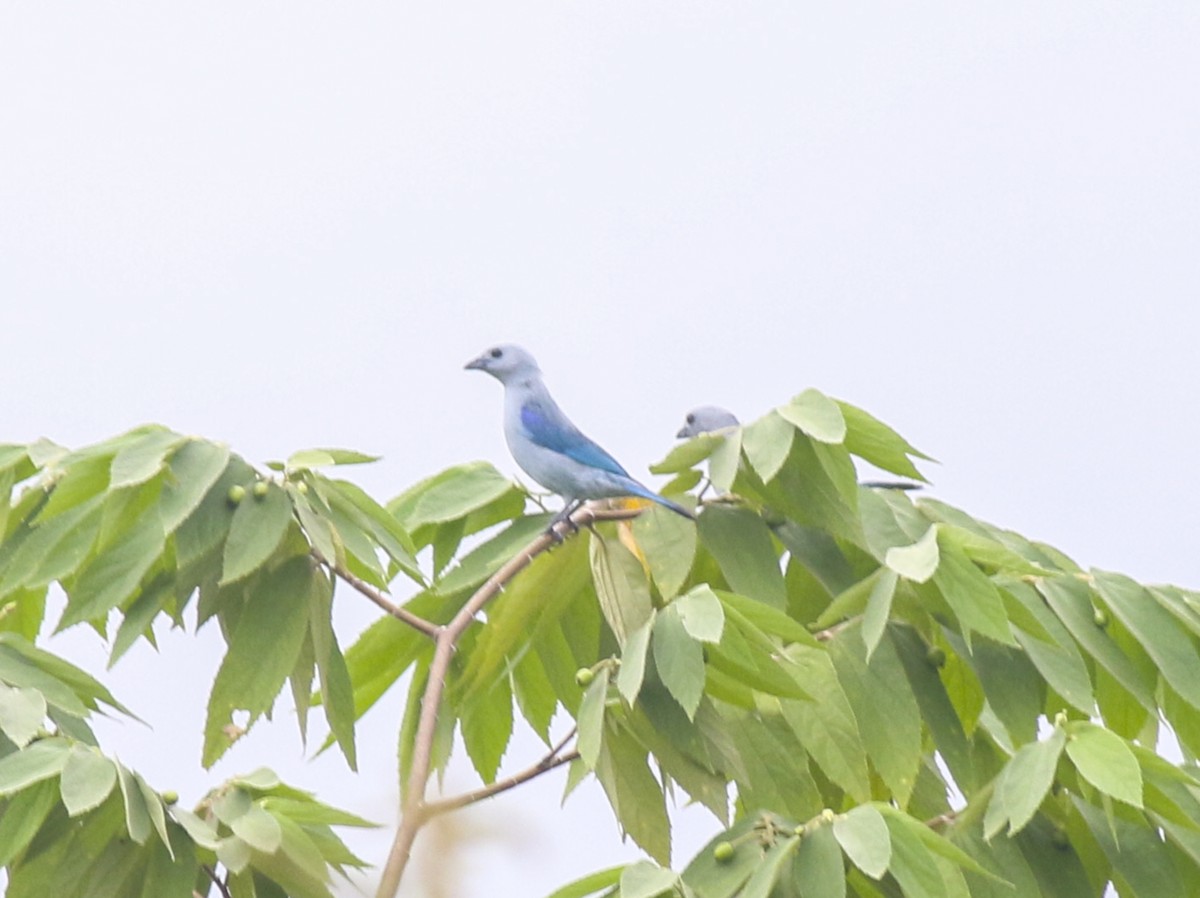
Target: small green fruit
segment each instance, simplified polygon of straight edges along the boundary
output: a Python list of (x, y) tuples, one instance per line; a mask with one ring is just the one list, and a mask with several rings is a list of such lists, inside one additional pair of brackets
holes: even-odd
[(589, 668), (580, 668), (575, 675), (575, 679), (578, 685), (585, 688), (593, 682), (595, 675), (594, 671)]
[(735, 853), (735, 847), (730, 841), (722, 841), (715, 846), (713, 850), (713, 856), (716, 861), (720, 863), (725, 863), (731, 860)]
[(171, 789), (160, 794), (165, 804), (169, 805), (173, 805), (177, 803), (179, 799), (179, 794)]
[(229, 488), (227, 495), (228, 502), (232, 505), (238, 505), (244, 498), (246, 494), (246, 490), (244, 486), (240, 485), (234, 485)]
[(253, 495), (258, 499), (263, 499), (269, 491), (269, 484), (265, 481), (260, 480), (255, 483), (253, 487)]
[(941, 648), (937, 646), (931, 646), (926, 653), (926, 659), (929, 664), (936, 668), (943, 668), (947, 659), (945, 651)]
[(1096, 607), (1093, 611), (1093, 620), (1095, 625), (1100, 628), (1106, 628), (1110, 619), (1107, 611), (1101, 607)]

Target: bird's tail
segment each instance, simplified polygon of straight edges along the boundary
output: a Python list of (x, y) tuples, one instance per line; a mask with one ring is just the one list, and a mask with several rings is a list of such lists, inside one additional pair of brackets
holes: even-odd
[(665, 498), (631, 479), (629, 483), (629, 487), (631, 494), (647, 499), (661, 505), (678, 514), (691, 520), (695, 519), (694, 513), (682, 506), (670, 500)]

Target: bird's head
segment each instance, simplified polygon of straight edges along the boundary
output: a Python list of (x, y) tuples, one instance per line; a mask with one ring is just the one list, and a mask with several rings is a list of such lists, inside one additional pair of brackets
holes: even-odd
[(684, 427), (679, 430), (676, 437), (681, 439), (694, 437), (706, 433), (738, 425), (738, 419), (728, 410), (715, 406), (703, 406), (694, 409), (687, 414)]
[(490, 374), (505, 384), (539, 373), (539, 368), (533, 356), (521, 347), (514, 344), (499, 344), (488, 349), (465, 365), (465, 369), (480, 370)]

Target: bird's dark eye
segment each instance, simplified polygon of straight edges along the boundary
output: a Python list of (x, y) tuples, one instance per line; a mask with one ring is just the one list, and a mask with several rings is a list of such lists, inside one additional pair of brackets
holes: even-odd
[(493, 348), (489, 353), (490, 357), (494, 359), (499, 359), (503, 354), (502, 350), (498, 348)]
[(688, 414), (686, 418), (686, 423), (691, 424), (695, 422), (695, 414)]

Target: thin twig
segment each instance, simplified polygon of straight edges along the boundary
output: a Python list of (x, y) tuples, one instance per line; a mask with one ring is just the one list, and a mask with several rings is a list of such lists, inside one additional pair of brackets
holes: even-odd
[(553, 529), (536, 537), (481, 585), (449, 623), (437, 631), (433, 656), (430, 666), (414, 743), (412, 762), (399, 825), (377, 891), (377, 898), (394, 898), (410, 856), (413, 842), (420, 827), (429, 819), (431, 806), (426, 803), (425, 795), (431, 767), (432, 747), (448, 669), (458, 641), (482, 608), (496, 596), (506, 584), (531, 563), (538, 555), (587, 526), (599, 521), (628, 520), (641, 514), (641, 508), (603, 509), (588, 504)]
[(316, 549), (312, 549), (312, 555), (317, 561), (325, 566), (336, 576), (344, 581), (373, 602), (391, 616), (436, 640), (441, 627), (416, 615), (397, 605), (389, 599), (380, 591), (345, 568), (324, 558)]
[(502, 793), (572, 761), (580, 756), (576, 749), (559, 756), (546, 756), (536, 764), (518, 773), (467, 793), (440, 801), (427, 803), (424, 811), (427, 819), (475, 803)]
[(223, 898), (232, 898), (231, 894), (227, 886), (217, 875), (214, 869), (210, 866), (202, 863), (201, 867), (222, 894)]

